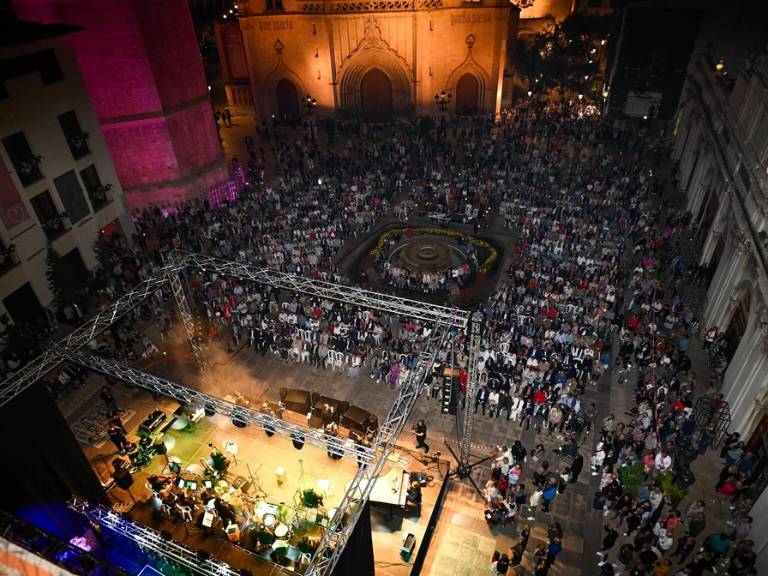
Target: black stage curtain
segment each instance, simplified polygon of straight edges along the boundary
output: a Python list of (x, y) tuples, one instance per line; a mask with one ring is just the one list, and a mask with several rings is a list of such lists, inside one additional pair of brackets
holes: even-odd
[(374, 576), (374, 561), (372, 541), (370, 510), (370, 504), (367, 503), (361, 515), (333, 572), (333, 576)]
[(12, 514), (30, 504), (44, 504), (52, 502), (61, 502), (76, 495), (95, 503), (107, 503), (107, 498), (98, 479), (54, 400), (44, 385), (36, 383), (0, 409), (0, 432), (2, 440), (4, 490), (0, 491), (0, 506)]

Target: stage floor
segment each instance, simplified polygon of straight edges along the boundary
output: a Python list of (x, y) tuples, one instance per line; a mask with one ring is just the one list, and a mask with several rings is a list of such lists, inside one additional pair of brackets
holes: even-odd
[[(302, 450), (296, 450), (290, 441), (277, 436), (269, 438), (261, 431), (251, 427), (238, 428), (224, 415), (213, 415), (180, 430), (173, 424), (165, 435), (169, 459), (179, 462), (182, 468), (182, 477), (202, 482), (203, 460), (208, 460), (214, 447), (224, 450), (229, 442), (237, 445), (237, 453), (229, 467), (227, 477), (231, 480), (237, 477), (252, 479), (266, 494), (266, 500), (271, 503), (292, 506), (300, 501), (302, 490), (318, 487), (318, 481), (327, 481), (330, 485), (323, 500), (326, 509), (338, 506), (349, 483), (357, 471), (356, 458), (332, 459), (322, 450), (305, 445)], [(382, 475), (392, 470), (426, 473), (435, 479), (422, 490), (422, 508), (420, 514), (404, 517), (400, 510), (392, 513), (375, 505), (371, 507), (372, 535), (377, 574), (404, 576), (408, 575), (439, 493), (442, 477), (435, 464), (428, 465), (420, 461), (412, 448), (404, 446), (397, 449), (385, 465)], [(164, 455), (155, 455), (149, 465), (134, 474), (134, 483), (129, 493), (116, 486), (109, 493), (119, 510), (133, 508), (130, 513), (136, 520), (159, 530), (168, 530), (178, 540), (206, 550), (237, 567), (247, 567), (252, 570), (253, 557), (222, 539), (203, 535), (199, 528), (161, 518), (153, 513), (146, 501), (152, 496), (146, 479), (152, 474), (171, 475)], [(159, 408), (171, 418), (179, 403), (165, 398), (156, 398), (144, 391), (117, 385), (112, 389), (118, 404), (134, 414), (125, 424), (130, 441), (137, 441), (137, 428), (148, 414)], [(119, 455), (111, 442), (100, 444), (80, 444), (102, 482), (106, 482), (112, 474), (112, 460)], [(400, 554), (402, 541), (410, 532), (416, 537), (417, 549), (406, 562)], [(70, 415), (70, 422), (83, 410), (90, 412), (102, 401), (92, 397)], [(285, 469), (285, 475), (280, 483), (276, 471), (279, 466)], [(298, 415), (290, 413), (290, 419), (299, 420)], [(444, 473), (448, 467), (444, 463), (441, 468)], [(249, 494), (256, 494), (252, 487)]]

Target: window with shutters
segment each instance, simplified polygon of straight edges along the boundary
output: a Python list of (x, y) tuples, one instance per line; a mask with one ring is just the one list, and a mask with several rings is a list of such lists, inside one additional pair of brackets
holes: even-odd
[(72, 155), (75, 160), (79, 159), (90, 153), (88, 142), (89, 134), (83, 131), (76, 115), (74, 111), (69, 111), (57, 117)]
[(67, 231), (69, 227), (65, 219), (60, 213), (54, 203), (48, 190), (31, 198), (30, 202), (44, 232), (48, 241), (53, 241)]
[(90, 213), (90, 210), (83, 194), (82, 188), (75, 172), (72, 170), (54, 179), (55, 186), (65, 210), (72, 224), (74, 224), (78, 222)]
[(3, 144), (10, 159), (15, 169), (22, 186), (27, 187), (43, 178), (40, 168), (42, 157), (33, 153), (23, 132), (18, 132), (3, 138)]

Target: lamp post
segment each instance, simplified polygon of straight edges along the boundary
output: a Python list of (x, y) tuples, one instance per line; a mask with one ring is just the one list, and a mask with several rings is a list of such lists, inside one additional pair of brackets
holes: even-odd
[(452, 97), (451, 93), (444, 90), (440, 90), (442, 91), (434, 96), (435, 102), (441, 117), (441, 126), (445, 126), (445, 115), (448, 110)]
[(304, 99), (304, 104), (306, 109), (310, 134), (311, 139), (314, 144), (315, 141), (315, 129), (314, 122), (312, 117), (317, 106), (317, 101), (308, 94)]
[(452, 98), (452, 94), (443, 90), (434, 96), (435, 102), (437, 106), (439, 111), (443, 114), (447, 112), (448, 107)]

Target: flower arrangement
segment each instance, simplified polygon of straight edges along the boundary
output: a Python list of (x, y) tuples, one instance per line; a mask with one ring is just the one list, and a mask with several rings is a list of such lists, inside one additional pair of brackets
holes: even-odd
[(488, 256), (482, 264), (478, 267), (478, 271), (482, 273), (488, 273), (498, 258), (498, 252), (486, 241), (465, 233), (449, 229), (427, 227), (409, 228), (396, 228), (388, 231), (380, 235), (377, 244), (371, 251), (371, 255), (378, 259), (382, 254), (387, 243), (392, 239), (400, 235), (404, 235), (410, 238), (416, 235), (434, 235), (452, 237), (464, 237), (476, 247), (481, 248), (488, 252)]

